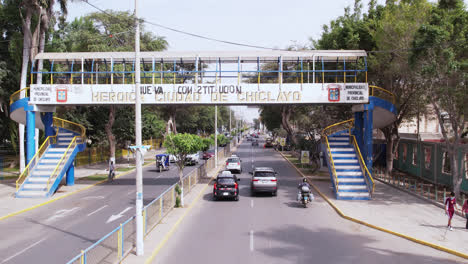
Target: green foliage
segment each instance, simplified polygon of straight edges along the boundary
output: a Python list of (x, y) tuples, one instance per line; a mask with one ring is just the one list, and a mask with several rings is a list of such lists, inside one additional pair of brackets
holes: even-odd
[(178, 183), (175, 187), (175, 190), (176, 194), (180, 195), (181, 193), (181, 189)]
[(203, 145), (202, 140), (199, 136), (185, 133), (171, 134), (167, 134), (163, 144), (169, 154), (175, 155), (177, 159), (176, 163), (180, 171), (185, 167), (185, 163), (186, 157), (190, 154), (192, 154), (202, 150)]
[(181, 199), (179, 195), (177, 197), (176, 195), (175, 207), (177, 208), (181, 207)]
[[(217, 140), (218, 146), (222, 146), (226, 145), (229, 141), (229, 139), (223, 134), (218, 134), (217, 136)], [(210, 137), (213, 143), (214, 143), (215, 136), (213, 133)]]
[(202, 141), (203, 142), (202, 145), (203, 146), (201, 150), (204, 151), (205, 151), (209, 150), (210, 146), (214, 144), (214, 140), (210, 137), (206, 138), (203, 138)]

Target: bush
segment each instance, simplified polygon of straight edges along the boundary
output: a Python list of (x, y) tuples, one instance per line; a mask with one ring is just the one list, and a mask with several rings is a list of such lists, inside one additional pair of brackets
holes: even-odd
[(176, 199), (175, 203), (175, 207), (178, 208), (181, 206), (181, 200), (180, 196), (177, 196)]
[(179, 185), (178, 184), (175, 186), (175, 190), (178, 195), (182, 194), (181, 193), (181, 189)]

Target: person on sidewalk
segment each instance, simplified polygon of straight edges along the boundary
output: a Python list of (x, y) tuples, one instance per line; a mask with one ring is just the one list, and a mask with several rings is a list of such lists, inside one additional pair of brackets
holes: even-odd
[(451, 191), (450, 195), (451, 196), (447, 198), (445, 202), (446, 215), (448, 215), (448, 224), (447, 228), (448, 228), (452, 231), (453, 229), (451, 225), (451, 221), (453, 217), (456, 208), (458, 210), (456, 202), (455, 193)]
[(462, 210), (462, 211), (465, 215), (467, 220), (466, 221), (466, 229), (468, 229), (468, 199), (466, 200), (465, 201), (463, 205)]
[(113, 180), (115, 176), (115, 166), (113, 161), (110, 161), (109, 170), (108, 180), (110, 181), (114, 181)]

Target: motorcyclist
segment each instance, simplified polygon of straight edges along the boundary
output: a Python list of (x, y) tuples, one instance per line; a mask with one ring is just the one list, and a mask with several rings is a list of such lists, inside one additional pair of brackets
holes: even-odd
[[(302, 182), (298, 185), (299, 192), (298, 193), (298, 199), (296, 200), (300, 201), (302, 196), (302, 187), (307, 187), (310, 191), (311, 187), (309, 183), (308, 183), (306, 178), (304, 178)], [(311, 201), (314, 199), (313, 195), (309, 190), (308, 194), (310, 202)]]

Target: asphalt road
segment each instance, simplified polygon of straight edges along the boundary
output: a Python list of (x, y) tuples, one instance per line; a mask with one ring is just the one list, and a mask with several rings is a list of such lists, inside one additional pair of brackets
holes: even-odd
[[(110, 183), (102, 184), (52, 203), (4, 220), (0, 222), (0, 264), (7, 263), (61, 263), (65, 263), (108, 233), (135, 214), (135, 172), (116, 179)], [(155, 165), (143, 167), (144, 187), (143, 192), (145, 205), (178, 181), (177, 165), (171, 164), (171, 170), (160, 173), (156, 171)], [(199, 166), (189, 166), (184, 169), (185, 175)], [(200, 159), (200, 164), (204, 163)]]
[[(272, 150), (259, 147), (252, 149), (249, 142), (244, 142), (238, 149), (238, 154), (241, 158), (244, 173), (240, 175), (240, 201), (212, 201), (212, 188), (208, 188), (201, 199), (194, 207), (155, 258), (153, 263), (189, 263), (193, 264), (212, 263), (232, 264), (265, 263), (273, 264), (302, 263), (357, 263), (361, 264), (368, 263), (425, 263), (465, 263), (466, 260), (357, 224), (341, 218), (328, 204), (315, 193), (316, 200), (305, 209), (295, 199), (300, 178), (296, 171), (277, 153)], [(278, 178), (279, 187), (277, 197), (266, 195), (250, 196), (250, 174), (253, 159), (255, 166), (271, 166), (279, 173)], [(364, 205), (366, 201), (356, 201)]]

